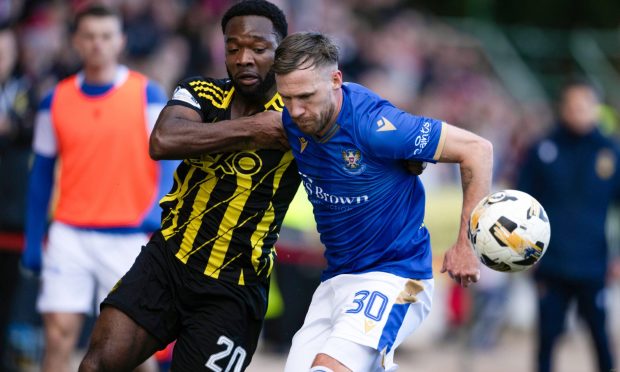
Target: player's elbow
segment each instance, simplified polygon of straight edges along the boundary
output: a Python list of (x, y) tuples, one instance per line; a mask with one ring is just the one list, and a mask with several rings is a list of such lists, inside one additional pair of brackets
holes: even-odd
[(168, 153), (165, 138), (156, 127), (151, 134), (149, 142), (149, 153), (150, 157), (154, 160), (163, 160), (168, 159), (167, 155)]
[(472, 147), (472, 154), (474, 154), (477, 162), (482, 162), (490, 164), (492, 167), (493, 157), (493, 144), (488, 140), (480, 136), (476, 136), (476, 139)]
[(467, 144), (463, 149), (459, 162), (464, 165), (481, 164), (488, 164), (492, 167), (493, 157), (493, 146), (491, 142), (484, 138), (476, 135), (470, 137)]
[(493, 159), (493, 144), (488, 140), (484, 138), (480, 137), (478, 137), (477, 144), (476, 144), (478, 152), (479, 152), (479, 156), (489, 159)]

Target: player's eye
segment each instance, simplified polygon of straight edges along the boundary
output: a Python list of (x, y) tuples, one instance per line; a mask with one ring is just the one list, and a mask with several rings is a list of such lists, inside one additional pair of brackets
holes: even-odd
[(265, 52), (266, 48), (255, 48), (252, 50), (256, 53), (261, 54)]

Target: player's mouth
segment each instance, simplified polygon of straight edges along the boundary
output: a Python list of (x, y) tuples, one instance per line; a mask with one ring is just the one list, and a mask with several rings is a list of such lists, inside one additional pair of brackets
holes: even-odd
[(260, 79), (258, 75), (253, 73), (248, 72), (244, 72), (236, 75), (236, 80), (239, 84), (247, 86), (251, 86), (256, 84), (259, 83)]

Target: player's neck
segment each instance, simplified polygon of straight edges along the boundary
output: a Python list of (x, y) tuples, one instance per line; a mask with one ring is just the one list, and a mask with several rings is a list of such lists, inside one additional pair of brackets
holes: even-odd
[(89, 66), (85, 65), (83, 70), (84, 74), (84, 81), (90, 84), (100, 85), (112, 83), (115, 80), (118, 66), (117, 64), (113, 64), (106, 66), (102, 67), (96, 66)]
[(232, 101), (231, 108), (231, 118), (249, 116), (265, 110), (265, 104), (276, 94), (276, 88), (274, 84), (274, 87), (269, 89), (264, 96), (260, 97), (249, 97), (242, 94), (235, 94)]

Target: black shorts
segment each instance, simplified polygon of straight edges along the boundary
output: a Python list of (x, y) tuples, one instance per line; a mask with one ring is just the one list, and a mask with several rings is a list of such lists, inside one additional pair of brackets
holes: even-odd
[(157, 233), (142, 250), (131, 268), (102, 303), (101, 307), (112, 306), (124, 312), (159, 341), (162, 347), (177, 339), (173, 355), (171, 371), (213, 371), (236, 370), (240, 364), (243, 370), (247, 367), (256, 348), (266, 309), (268, 290), (268, 282), (250, 286), (241, 286), (216, 280), (188, 267), (178, 260), (161, 235)]

